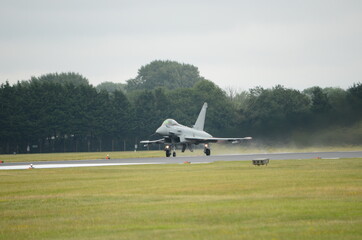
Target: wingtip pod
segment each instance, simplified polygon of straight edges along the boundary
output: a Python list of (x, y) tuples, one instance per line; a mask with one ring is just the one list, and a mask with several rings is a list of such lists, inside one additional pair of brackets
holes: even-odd
[(164, 139), (162, 138), (163, 139), (153, 140), (144, 140), (140, 141), (140, 144), (144, 144), (144, 146), (155, 144), (160, 144), (164, 143)]
[(242, 137), (244, 138), (240, 138), (231, 142), (233, 144), (241, 143), (243, 140), (250, 140), (253, 138), (251, 137)]

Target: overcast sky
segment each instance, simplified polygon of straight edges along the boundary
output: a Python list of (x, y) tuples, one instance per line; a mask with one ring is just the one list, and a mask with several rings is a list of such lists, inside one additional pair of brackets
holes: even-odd
[(349, 88), (353, 83), (362, 82), (362, 0), (324, 0), (285, 1), (199, 0), (165, 1), (155, 0), (104, 0), (100, 1), (80, 0), (0, 0), (0, 83), (7, 81), (11, 83), (48, 73), (61, 72), (76, 72), (82, 74), (94, 85), (107, 81), (123, 83), (137, 75), (138, 69), (154, 60), (172, 60), (193, 65), (199, 68), (200, 75), (224, 88), (232, 87), (241, 90), (246, 90), (255, 86), (270, 87), (280, 84), (288, 87), (302, 90), (312, 86)]

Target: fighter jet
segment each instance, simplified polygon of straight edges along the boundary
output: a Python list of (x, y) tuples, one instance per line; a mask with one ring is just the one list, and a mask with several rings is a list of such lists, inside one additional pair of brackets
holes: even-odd
[(228, 142), (237, 143), (243, 140), (251, 140), (251, 137), (235, 138), (219, 138), (213, 137), (208, 133), (203, 130), (204, 128), (207, 106), (208, 108), (206, 101), (203, 106), (193, 127), (192, 128), (182, 125), (178, 123), (173, 119), (166, 119), (162, 124), (156, 131), (156, 133), (164, 137), (162, 139), (154, 140), (148, 140), (140, 141), (140, 143), (145, 145), (145, 146), (153, 144), (164, 144), (164, 150), (166, 154), (166, 157), (170, 157), (172, 152), (173, 157), (176, 157), (176, 146), (181, 145), (183, 153), (187, 147), (192, 153), (194, 145), (204, 144), (204, 152), (208, 157), (211, 153), (211, 151), (209, 143), (220, 142)]

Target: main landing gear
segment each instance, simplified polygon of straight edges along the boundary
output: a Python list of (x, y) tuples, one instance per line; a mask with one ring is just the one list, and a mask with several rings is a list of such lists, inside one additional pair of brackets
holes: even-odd
[[(166, 157), (170, 157), (171, 155), (171, 146), (170, 145), (166, 145), (165, 148)], [(172, 156), (175, 157), (176, 157), (176, 152), (174, 147), (173, 146), (172, 152)]]
[(209, 146), (210, 145), (206, 143), (205, 145), (204, 143), (204, 153), (207, 155), (205, 156), (209, 156), (211, 154), (211, 150)]
[[(164, 150), (165, 150), (166, 157), (170, 157), (172, 153), (173, 158), (174, 157), (176, 157), (176, 150), (175, 146), (167, 145), (166, 145)], [(211, 150), (209, 144), (205, 143), (207, 144), (204, 144), (204, 153), (207, 155), (205, 156), (210, 156), (211, 154)], [(183, 152), (184, 150), (187, 147), (183, 147)]]

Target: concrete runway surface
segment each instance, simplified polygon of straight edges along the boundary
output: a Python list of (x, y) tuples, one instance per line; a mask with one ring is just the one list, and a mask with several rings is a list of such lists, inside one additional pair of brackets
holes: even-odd
[(297, 160), (304, 159), (327, 159), (350, 158), (362, 158), (362, 151), (353, 151), (349, 152), (316, 152), (294, 153), (276, 153), (254, 154), (235, 154), (225, 155), (203, 156), (191, 156), (186, 157), (182, 156), (182, 153), (178, 153), (179, 156), (166, 158), (167, 157), (155, 158), (140, 158), (114, 159), (86, 160), (60, 161), (23, 162), (13, 163), (0, 163), (0, 170), (29, 169), (32, 164), (32, 168), (55, 168), (78, 167), (112, 166), (119, 165), (132, 165), (155, 164), (180, 164), (186, 162), (186, 161), (192, 164), (209, 163), (219, 161), (247, 161), (259, 158), (267, 158), (271, 160), (282, 160), (293, 159)]

